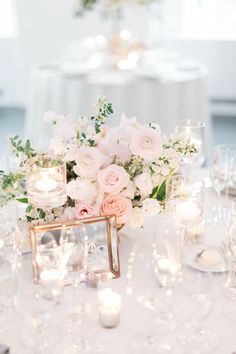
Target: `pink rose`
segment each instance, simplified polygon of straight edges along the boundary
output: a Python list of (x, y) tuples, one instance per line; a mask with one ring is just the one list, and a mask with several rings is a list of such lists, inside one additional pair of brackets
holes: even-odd
[(116, 215), (118, 224), (124, 224), (128, 222), (130, 217), (132, 213), (132, 203), (130, 199), (126, 198), (120, 194), (116, 194), (118, 195), (110, 195), (105, 198), (102, 203), (100, 209), (101, 214), (104, 215)]
[(124, 130), (124, 127), (114, 127), (116, 128), (111, 128), (107, 134), (105, 139), (103, 143), (104, 150), (106, 150), (108, 154), (112, 157), (118, 157), (121, 162), (124, 163), (131, 158), (131, 153), (129, 148), (129, 144), (130, 138), (134, 129), (130, 127), (126, 127)]
[(156, 130), (152, 129), (153, 128), (144, 127), (144, 128), (137, 130), (136, 130), (131, 139), (130, 148), (131, 152), (135, 155), (137, 155), (141, 157), (146, 160), (150, 161), (156, 158), (161, 155), (162, 149), (162, 141), (160, 133)]
[(113, 164), (104, 169), (99, 171), (98, 174), (98, 179), (99, 185), (101, 190), (106, 193), (110, 193), (114, 194), (118, 193), (129, 184), (130, 179), (128, 174), (123, 167), (119, 166)]
[(88, 147), (84, 146), (79, 148), (76, 154), (75, 160), (76, 164), (73, 169), (76, 174), (81, 177), (87, 178), (91, 180), (96, 180), (96, 176), (98, 171), (103, 164), (107, 162), (107, 159), (97, 148), (93, 147)]
[(89, 204), (81, 202), (82, 203), (77, 204), (75, 208), (75, 215), (76, 219), (83, 219), (91, 217), (94, 215), (94, 211), (93, 208)]

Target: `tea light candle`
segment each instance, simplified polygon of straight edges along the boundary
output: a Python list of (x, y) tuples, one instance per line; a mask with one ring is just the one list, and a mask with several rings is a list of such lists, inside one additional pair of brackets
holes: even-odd
[(158, 262), (158, 270), (161, 272), (165, 273), (170, 271), (171, 263), (170, 259), (166, 258), (162, 258), (164, 259), (159, 259)]
[(99, 319), (102, 326), (108, 328), (112, 328), (116, 327), (119, 323), (120, 319), (121, 305), (122, 300), (120, 295), (118, 293), (114, 292), (109, 288), (107, 288), (100, 291), (99, 290), (98, 297), (98, 305)]
[(61, 274), (58, 270), (54, 269), (49, 269), (51, 270), (43, 270), (40, 274), (40, 278), (41, 280), (46, 282), (49, 281), (49, 282), (51, 281), (60, 280), (61, 278)]
[(57, 182), (51, 178), (49, 178), (47, 174), (44, 174), (42, 178), (39, 179), (36, 183), (36, 188), (40, 191), (45, 192), (43, 193), (48, 193), (50, 191), (54, 190), (57, 186)]
[(198, 206), (197, 204), (192, 201), (184, 201), (177, 204), (175, 210), (175, 215), (177, 219), (181, 222), (189, 223), (197, 219), (201, 214), (201, 210)]

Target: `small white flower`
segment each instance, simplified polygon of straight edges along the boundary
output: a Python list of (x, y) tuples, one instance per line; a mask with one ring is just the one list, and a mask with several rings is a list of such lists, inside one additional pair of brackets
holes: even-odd
[(151, 194), (153, 187), (152, 181), (149, 173), (145, 172), (143, 172), (134, 179), (135, 184), (138, 188), (140, 191), (141, 195), (147, 195)]
[(159, 202), (155, 199), (150, 198), (146, 198), (143, 202), (143, 208), (142, 206), (143, 211), (146, 216), (152, 216), (158, 214), (160, 211), (161, 210)]
[(130, 181), (128, 185), (122, 193), (122, 194), (128, 198), (133, 199), (135, 195), (136, 190), (136, 186), (135, 186), (134, 182)]
[(66, 149), (66, 148), (63, 142), (58, 138), (55, 137), (51, 139), (49, 145), (49, 149), (52, 153), (58, 155), (56, 154), (61, 154), (65, 153)]
[(58, 117), (59, 117), (57, 113), (53, 111), (49, 111), (45, 113), (43, 117), (44, 122), (47, 123), (56, 123), (58, 119)]
[(156, 187), (157, 186), (162, 182), (163, 178), (162, 176), (158, 174), (154, 174), (151, 178), (153, 185), (153, 187)]
[(75, 219), (75, 208), (70, 207), (66, 207), (63, 214), (61, 215), (60, 220), (65, 221), (67, 220), (71, 220)]
[(127, 225), (131, 227), (132, 228), (138, 228), (143, 227), (144, 223), (144, 217), (145, 217), (143, 209), (138, 207), (134, 207), (132, 210), (132, 212), (131, 216)]
[(48, 222), (52, 222), (54, 219), (54, 215), (53, 214), (49, 214), (45, 216), (45, 221)]

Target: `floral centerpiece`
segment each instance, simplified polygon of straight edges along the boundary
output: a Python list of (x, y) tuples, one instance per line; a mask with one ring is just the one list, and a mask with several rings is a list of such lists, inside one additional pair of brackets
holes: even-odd
[[(100, 97), (93, 106), (91, 117), (80, 117), (76, 122), (69, 116), (58, 115), (54, 112), (47, 112), (44, 117), (45, 121), (53, 125), (53, 134), (49, 146), (49, 153), (65, 161), (67, 178), (66, 182), (66, 202), (61, 206), (54, 208), (43, 208), (30, 204), (26, 207), (25, 216), (27, 222), (37, 224), (60, 220), (82, 219), (98, 215), (116, 215), (119, 226), (142, 227), (147, 216), (159, 213), (164, 206), (166, 185), (166, 179), (177, 171), (182, 154), (191, 154), (196, 152), (195, 146), (189, 143), (188, 138), (166, 137), (161, 134), (160, 127), (154, 123), (142, 125), (133, 117), (129, 119), (123, 114), (119, 126), (111, 127), (106, 123), (113, 111), (112, 106), (104, 97)], [(22, 203), (29, 203), (27, 196), (26, 178), (28, 166), (34, 161), (38, 161), (38, 166), (47, 168), (43, 164), (48, 164), (47, 153), (38, 152), (32, 148), (29, 139), (24, 145), (17, 135), (10, 139), (12, 150), (20, 159), (19, 171), (8, 173), (0, 171), (1, 201), (15, 199)], [(58, 165), (58, 161), (56, 158), (51, 161)]]

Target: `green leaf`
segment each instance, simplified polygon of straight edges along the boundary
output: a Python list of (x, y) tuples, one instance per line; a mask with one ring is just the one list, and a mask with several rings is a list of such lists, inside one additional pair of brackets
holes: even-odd
[(19, 202), (27, 204), (28, 202), (28, 198), (17, 198), (16, 200)]
[(158, 199), (156, 200), (161, 201), (165, 200), (166, 194), (166, 181), (164, 181), (158, 186), (154, 187), (154, 188), (150, 196), (153, 199)]
[(26, 142), (25, 147), (25, 152), (28, 157), (30, 156), (30, 141), (29, 138)]
[(40, 209), (39, 213), (39, 217), (40, 219), (44, 219), (46, 215), (44, 211), (41, 209)]
[(101, 130), (99, 126), (97, 126), (96, 125), (95, 130), (97, 134), (101, 132)]
[(30, 205), (26, 208), (26, 213), (30, 213), (32, 211), (33, 207), (34, 206)]
[(88, 140), (90, 147), (91, 145), (91, 147), (95, 145), (95, 141), (91, 139)]

